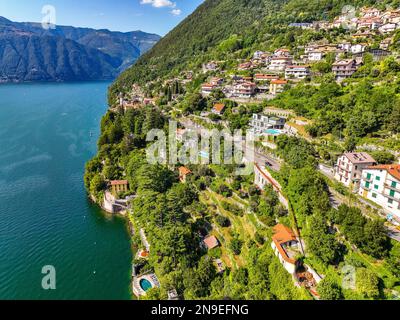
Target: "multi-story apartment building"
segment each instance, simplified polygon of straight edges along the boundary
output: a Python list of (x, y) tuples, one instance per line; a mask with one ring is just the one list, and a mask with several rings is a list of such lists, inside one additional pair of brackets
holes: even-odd
[(357, 68), (356, 61), (352, 59), (343, 59), (345, 60), (340, 60), (333, 64), (333, 66), (332, 70), (335, 75), (337, 80), (342, 80), (350, 77), (356, 72)]
[(400, 165), (380, 165), (369, 167), (363, 170), (362, 175), (361, 186), (359, 192), (360, 195), (378, 204), (394, 216), (400, 219)]
[(275, 57), (271, 58), (270, 63), (270, 64), (268, 67), (269, 70), (274, 71), (281, 71), (283, 72), (286, 68), (288, 66), (292, 64), (292, 58), (284, 56), (277, 56), (279, 57)]
[(341, 156), (338, 160), (335, 169), (335, 179), (342, 183), (348, 187), (352, 186), (354, 192), (358, 192), (360, 186), (360, 182), (362, 174), (362, 170), (367, 168), (376, 164), (376, 162), (369, 154), (364, 152), (358, 153), (346, 153)]

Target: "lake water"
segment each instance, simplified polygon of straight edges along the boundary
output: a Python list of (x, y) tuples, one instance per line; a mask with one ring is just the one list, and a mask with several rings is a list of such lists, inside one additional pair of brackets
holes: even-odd
[[(129, 287), (132, 258), (128, 234), (123, 219), (108, 217), (88, 201), (83, 184), (84, 163), (95, 154), (101, 116), (106, 112), (106, 96), (109, 83), (102, 82), (89, 83), (0, 85), (0, 299), (130, 299)], [(42, 289), (42, 268), (47, 264), (56, 268), (56, 290), (48, 291)]]

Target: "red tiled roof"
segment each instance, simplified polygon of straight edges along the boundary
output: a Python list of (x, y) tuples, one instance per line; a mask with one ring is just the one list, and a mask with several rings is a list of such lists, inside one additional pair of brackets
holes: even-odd
[(191, 170), (186, 167), (183, 166), (179, 168), (179, 174), (180, 176), (184, 176), (188, 175), (192, 173)]
[(225, 106), (225, 104), (217, 103), (219, 104), (215, 104), (214, 106), (214, 110), (218, 112), (222, 112), (224, 110)]
[(270, 82), (272, 83), (270, 84), (286, 84), (289, 82), (285, 80), (274, 80)]
[(286, 252), (283, 248), (282, 245), (290, 241), (297, 241), (297, 239), (293, 231), (289, 228), (281, 224), (278, 224), (273, 228), (274, 232), (272, 239), (280, 254), (283, 259), (289, 263), (294, 264), (297, 262), (294, 259), (290, 258)]
[(219, 246), (219, 242), (217, 238), (214, 236), (209, 236), (203, 240), (204, 244), (206, 245), (209, 250), (210, 248), (210, 250)]
[(113, 180), (115, 181), (111, 181), (111, 185), (113, 186), (120, 185), (127, 185), (130, 183), (126, 180)]

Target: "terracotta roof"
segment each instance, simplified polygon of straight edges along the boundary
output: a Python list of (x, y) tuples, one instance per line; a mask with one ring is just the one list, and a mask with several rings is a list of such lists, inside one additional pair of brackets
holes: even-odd
[(214, 105), (214, 110), (218, 112), (222, 112), (224, 110), (225, 106), (225, 104), (218, 103)]
[(289, 82), (285, 80), (274, 80), (270, 82), (272, 83), (270, 84), (286, 84)]
[(207, 247), (210, 250), (219, 246), (219, 242), (217, 238), (214, 236), (209, 236), (203, 240), (204, 243)]
[(183, 166), (179, 168), (179, 173), (181, 176), (185, 176), (190, 174), (192, 173), (191, 170), (186, 167)]
[(373, 170), (385, 170), (392, 176), (398, 180), (400, 180), (400, 165), (378, 165), (376, 166), (368, 167), (368, 169)]
[(349, 161), (355, 164), (370, 163), (376, 163), (375, 159), (372, 158), (368, 153), (364, 152), (361, 152), (357, 153), (347, 153), (343, 154), (349, 159)]
[(295, 259), (290, 258), (287, 253), (283, 248), (282, 245), (290, 241), (297, 241), (297, 239), (293, 231), (289, 228), (281, 224), (278, 224), (273, 228), (274, 232), (272, 239), (280, 254), (283, 259), (289, 263), (294, 264), (296, 263)]
[(282, 224), (277, 224), (273, 229), (274, 233), (273, 238), (275, 240), (280, 244), (282, 244), (291, 241), (297, 240), (297, 239), (293, 231), (288, 227)]
[(115, 180), (110, 182), (112, 186), (119, 185), (127, 185), (130, 183), (126, 180)]
[(203, 87), (215, 87), (215, 85), (208, 83), (206, 83), (201, 86)]

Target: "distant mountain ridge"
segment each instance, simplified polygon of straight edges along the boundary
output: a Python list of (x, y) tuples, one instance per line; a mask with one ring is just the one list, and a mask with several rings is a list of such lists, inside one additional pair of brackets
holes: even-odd
[(140, 31), (126, 32), (115, 32), (104, 29), (98, 30), (87, 28), (78, 28), (67, 26), (58, 26), (54, 29), (45, 30), (39, 23), (21, 23), (13, 22), (0, 16), (0, 82), (17, 81), (67, 81), (90, 80), (103, 80), (112, 79), (134, 63), (141, 55), (149, 50), (161, 37), (155, 34), (151, 34)]

